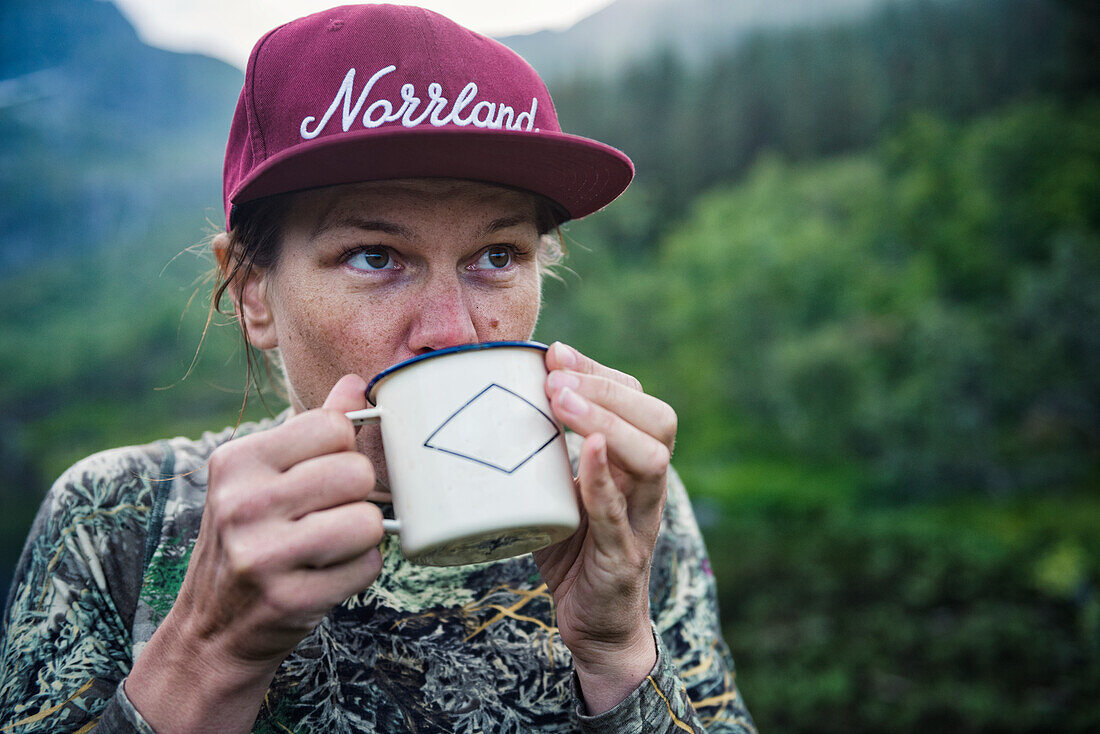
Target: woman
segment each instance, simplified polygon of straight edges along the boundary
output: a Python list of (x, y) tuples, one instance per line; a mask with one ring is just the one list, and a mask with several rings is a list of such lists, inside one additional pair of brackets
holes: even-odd
[(575, 461), (585, 518), (574, 537), (528, 557), (458, 568), (415, 567), (383, 536), (381, 503), (389, 501), (386, 468), (377, 429), (355, 430), (343, 413), (366, 407), (364, 378), (416, 354), (469, 342), (529, 339), (538, 317), (541, 276), (556, 250), (555, 226), (605, 206), (628, 185), (633, 170), (625, 155), (600, 143), (561, 134), (548, 93), (535, 72), (508, 49), (425, 10), (393, 6), (346, 6), (300, 19), (268, 33), (253, 50), (229, 139), (224, 175), (227, 230), (213, 241), (224, 283), (214, 297), (229, 293), (248, 342), (278, 358), (291, 408), (275, 420), (215, 434), (108, 452), (79, 463), (57, 482), (39, 515), (13, 583), (0, 689), (4, 731), (324, 731), (752, 731), (716, 622), (712, 577), (682, 487), (668, 468), (677, 425), (673, 411), (630, 378), (557, 343), (547, 353), (547, 391), (555, 417), (576, 434)]

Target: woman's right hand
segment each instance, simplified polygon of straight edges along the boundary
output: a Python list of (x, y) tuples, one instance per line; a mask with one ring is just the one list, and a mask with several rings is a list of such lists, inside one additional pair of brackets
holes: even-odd
[[(201, 526), (181, 590), (169, 614), (142, 652), (125, 684), (127, 696), (157, 732), (201, 730), (208, 726), (219, 731), (249, 731), (268, 685), (280, 663), (334, 606), (371, 585), (381, 571), (382, 559), (377, 547), (383, 535), (381, 510), (366, 500), (373, 495), (375, 472), (368, 458), (356, 450), (355, 429), (343, 413), (366, 407), (365, 384), (359, 376), (347, 375), (334, 386), (322, 408), (297, 415), (273, 429), (234, 440), (221, 446), (211, 455), (207, 495)], [(183, 689), (195, 689), (194, 702), (182, 693)]]

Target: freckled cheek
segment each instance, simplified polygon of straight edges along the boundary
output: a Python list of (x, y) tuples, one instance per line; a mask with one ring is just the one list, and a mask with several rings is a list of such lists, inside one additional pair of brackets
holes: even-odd
[(372, 345), (376, 347), (386, 339), (386, 323), (369, 317), (363, 308), (347, 307), (336, 309), (325, 318), (320, 319), (324, 322), (314, 333), (315, 349), (325, 353), (330, 363), (339, 367), (343, 372), (362, 370), (368, 361)]
[(373, 369), (368, 358), (372, 341), (377, 335), (372, 334), (366, 320), (346, 304), (334, 303), (322, 299), (301, 305), (280, 337), (280, 351), (293, 389), (307, 409), (321, 405), (334, 383), (345, 374), (356, 373), (367, 379), (372, 375), (364, 373)]
[(540, 293), (537, 282), (514, 290), (506, 300), (488, 313), (488, 324), (495, 338), (510, 340), (515, 339), (529, 339), (537, 323), (540, 304)]

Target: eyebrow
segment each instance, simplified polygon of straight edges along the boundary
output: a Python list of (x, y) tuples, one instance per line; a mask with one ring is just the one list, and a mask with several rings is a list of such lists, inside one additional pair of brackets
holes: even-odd
[(338, 218), (324, 217), (312, 231), (311, 238), (316, 238), (330, 230), (348, 228), (369, 231), (375, 231), (409, 239), (415, 235), (412, 230), (400, 224), (380, 219), (371, 219), (353, 216), (343, 216)]
[(520, 214), (496, 218), (486, 225), (479, 234), (481, 238), (501, 230), (520, 225), (529, 224), (534, 224), (535, 221), (531, 215), (521, 215)]
[[(316, 238), (325, 233), (332, 230), (347, 228), (380, 232), (394, 236), (410, 239), (414, 237), (414, 231), (403, 225), (381, 219), (371, 219), (348, 215), (339, 217), (324, 217), (312, 231), (311, 238)], [(487, 224), (479, 233), (479, 237), (484, 237), (494, 233), (512, 227), (532, 223), (532, 217), (525, 215), (516, 214), (510, 216), (498, 217)]]

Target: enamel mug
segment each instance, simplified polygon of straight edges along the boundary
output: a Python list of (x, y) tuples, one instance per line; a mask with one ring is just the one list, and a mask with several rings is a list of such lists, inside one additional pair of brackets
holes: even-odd
[(484, 562), (525, 554), (569, 537), (579, 526), (579, 512), (563, 428), (553, 417), (545, 391), (547, 346), (533, 342), (490, 342), (458, 346), (420, 355), (382, 371), (370, 381), (366, 395), (374, 408), (346, 414), (356, 425), (379, 421), (393, 500), (395, 520), (386, 522), (386, 530), (399, 534), (402, 551), (409, 560), (426, 565), (447, 566)]

